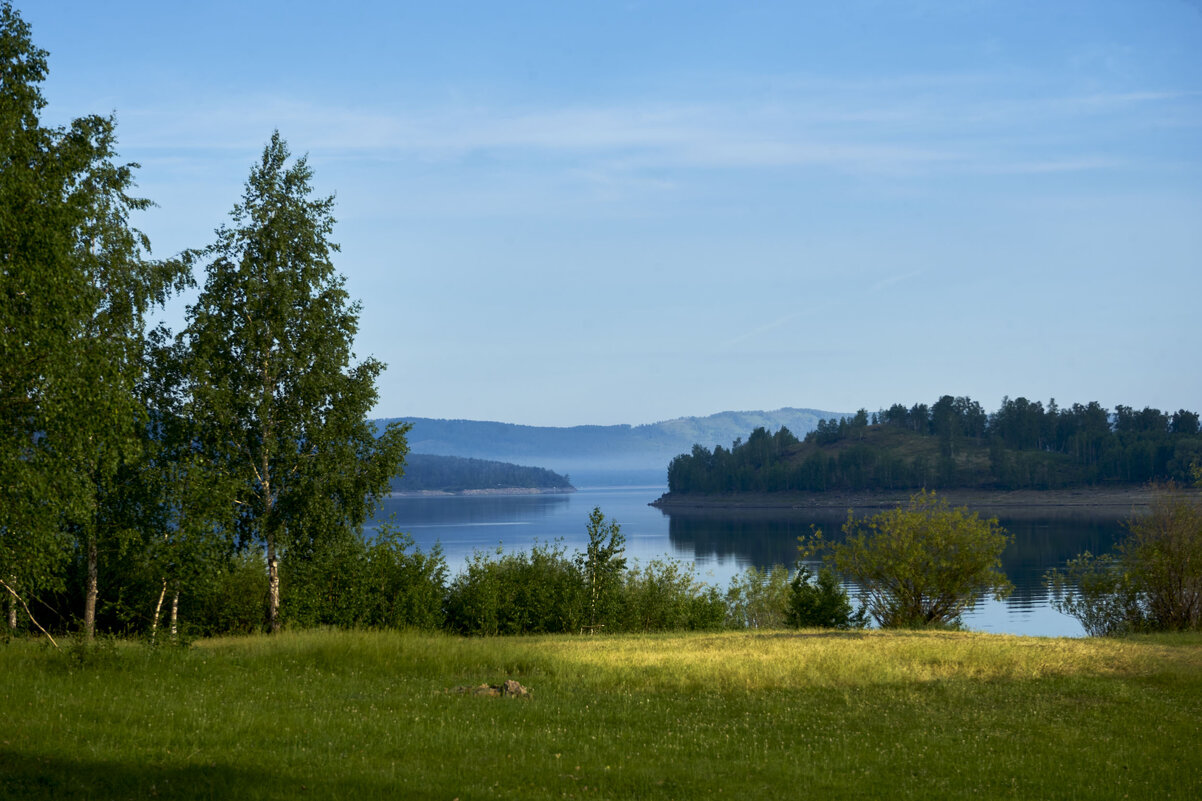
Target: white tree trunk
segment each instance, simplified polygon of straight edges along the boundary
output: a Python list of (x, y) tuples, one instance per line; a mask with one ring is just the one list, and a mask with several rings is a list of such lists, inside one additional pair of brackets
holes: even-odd
[(164, 576), (162, 583), (161, 591), (156, 604), (153, 616), (152, 622), (151, 639), (152, 643), (156, 641), (158, 627), (161, 614), (161, 610), (167, 589), (167, 580)]
[(85, 605), (83, 625), (85, 638), (89, 640), (94, 638), (96, 608), (98, 596), (98, 548), (95, 533), (87, 539), (87, 572)]
[(271, 633), (278, 633), (280, 629), (279, 611), (280, 601), (279, 568), (274, 539), (268, 537), (267, 548), (268, 574), (269, 584), (269, 629)]

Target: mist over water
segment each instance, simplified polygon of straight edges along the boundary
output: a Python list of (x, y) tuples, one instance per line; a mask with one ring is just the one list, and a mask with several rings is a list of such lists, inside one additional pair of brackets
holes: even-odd
[[(660, 485), (624, 487), (587, 487), (566, 495), (396, 497), (387, 499), (369, 526), (369, 532), (385, 522), (410, 535), (423, 552), (440, 543), (452, 573), (460, 571), (474, 551), (525, 551), (537, 544), (559, 544), (570, 553), (585, 548), (588, 513), (596, 506), (621, 525), (628, 559), (644, 562), (665, 557), (695, 564), (699, 579), (725, 589), (733, 576), (750, 566), (792, 565), (796, 558), (797, 539), (820, 527), (829, 538), (838, 537), (847, 513), (779, 510), (665, 512), (648, 505), (667, 489)], [(1042, 575), (1087, 549), (1095, 554), (1108, 552), (1124, 533), (1121, 521), (1080, 516), (1062, 516), (1045, 520), (1013, 519), (999, 521), (1015, 539), (1003, 555), (1003, 567), (1016, 589), (1004, 602), (983, 599), (963, 620), (971, 630), (1043, 636), (1080, 636), (1084, 633), (1078, 622), (1051, 609)]]

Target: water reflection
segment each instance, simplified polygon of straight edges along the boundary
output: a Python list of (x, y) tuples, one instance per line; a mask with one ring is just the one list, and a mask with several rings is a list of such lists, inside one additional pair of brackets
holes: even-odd
[[(622, 525), (629, 559), (642, 561), (663, 556), (696, 563), (702, 578), (724, 589), (734, 575), (749, 566), (793, 565), (798, 539), (818, 527), (831, 539), (839, 538), (847, 513), (834, 510), (685, 510), (669, 514), (648, 506), (663, 490), (659, 487), (628, 488), (585, 489), (570, 495), (430, 497), (393, 498), (386, 500), (369, 529), (391, 520), (397, 529), (409, 533), (424, 551), (441, 544), (452, 572), (458, 572), (475, 550), (489, 551), (501, 546), (508, 550), (528, 550), (533, 544), (560, 541), (568, 551), (585, 549), (588, 514), (595, 505)], [(985, 600), (964, 619), (969, 627), (980, 630), (1042, 635), (1078, 635), (1083, 632), (1077, 622), (1052, 610), (1042, 581), (1046, 571), (1085, 551), (1107, 553), (1124, 534), (1123, 525), (1111, 516), (1063, 515), (1040, 520), (1010, 517), (999, 520), (1014, 539), (1003, 555), (1003, 567), (1016, 589), (1004, 602)]]
[[(826, 538), (839, 542), (846, 515), (835, 512), (815, 514), (812, 510), (794, 513), (774, 512), (762, 510), (698, 512), (690, 510), (670, 513), (669, 540), (677, 553), (691, 553), (699, 559), (735, 560), (738, 564), (765, 567), (775, 564), (792, 564), (796, 558), (798, 537), (807, 537), (815, 529), (821, 530)], [(1000, 523), (1014, 538), (1002, 555), (1003, 568), (1016, 588), (1006, 603), (1016, 609), (1047, 602), (1043, 581), (1045, 572), (1086, 550), (1096, 553), (1108, 552), (1125, 532), (1122, 523), (1106, 518), (1060, 517), (1052, 520), (1000, 519)]]

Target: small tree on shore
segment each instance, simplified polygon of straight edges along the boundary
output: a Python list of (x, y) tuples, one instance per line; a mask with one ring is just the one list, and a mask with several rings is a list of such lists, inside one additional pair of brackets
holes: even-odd
[(585, 554), (577, 554), (577, 563), (584, 580), (587, 596), (587, 618), (590, 626), (604, 625), (602, 621), (612, 618), (617, 606), (616, 598), (627, 563), (624, 556), (625, 538), (620, 532), (620, 526), (614, 519), (607, 522), (600, 508), (596, 506), (590, 514), (587, 526), (588, 542)]
[(912, 496), (907, 506), (881, 512), (861, 520), (850, 513), (843, 527), (844, 542), (826, 542), (819, 531), (802, 543), (802, 555), (822, 553), (828, 566), (861, 586), (869, 614), (884, 628), (899, 627), (958, 626), (963, 612), (974, 607), (978, 595), (990, 593), (1000, 601), (1014, 588), (1001, 569), (1001, 554), (1011, 539), (995, 519), (983, 519), (964, 508), (951, 508), (945, 500), (925, 491)]
[(1128, 520), (1129, 536), (1110, 554), (1095, 557), (1087, 552), (1067, 562), (1065, 568), (1048, 571), (1045, 580), (1051, 591), (1055, 608), (1079, 620), (1089, 635), (1119, 634), (1142, 630), (1181, 630), (1202, 628), (1202, 508), (1175, 484), (1156, 486), (1149, 514)]

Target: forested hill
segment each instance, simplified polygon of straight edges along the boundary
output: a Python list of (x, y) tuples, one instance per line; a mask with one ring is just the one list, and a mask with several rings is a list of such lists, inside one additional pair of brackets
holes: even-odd
[(546, 469), (493, 461), (426, 454), (411, 454), (407, 457), (403, 477), (392, 479), (392, 492), (438, 491), (445, 492), (459, 492), (473, 490), (507, 490), (511, 489), (568, 492), (574, 490), (567, 477)]
[(1066, 407), (1007, 397), (992, 415), (970, 398), (943, 396), (934, 405), (894, 406), (871, 415), (863, 409), (854, 416), (823, 421), (801, 441), (787, 429), (771, 433), (761, 426), (728, 448), (699, 445), (672, 460), (668, 470), (669, 492), (679, 494), (746, 492), (983, 488), (1006, 489), (1051, 489), (1107, 484), (1141, 484), (1156, 480), (1193, 481), (1195, 467), (1202, 463), (1202, 440), (1197, 413), (1183, 410), (1173, 413), (1117, 405), (1112, 412), (1096, 402)]
[(842, 416), (838, 413), (811, 409), (786, 408), (772, 411), (725, 412), (706, 417), (688, 417), (642, 425), (539, 427), (496, 422), (418, 418), (392, 418), (375, 421), (380, 426), (397, 419), (414, 425), (407, 438), (413, 452), (542, 465), (551, 469), (572, 474), (599, 469), (652, 471), (664, 481), (664, 467), (673, 456), (687, 450), (696, 442), (710, 446), (731, 441), (758, 426), (774, 430), (784, 426), (800, 434), (811, 431), (821, 419)]

